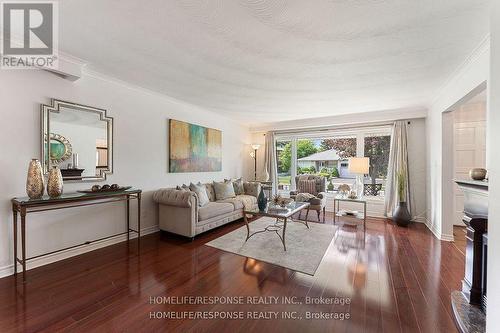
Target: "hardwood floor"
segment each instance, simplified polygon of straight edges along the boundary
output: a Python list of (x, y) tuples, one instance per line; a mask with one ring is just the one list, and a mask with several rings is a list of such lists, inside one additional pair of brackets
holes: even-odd
[[(140, 257), (134, 242), (118, 244), (29, 271), (26, 284), (13, 277), (0, 279), (0, 331), (52, 332), (62, 330), (76, 332), (105, 331), (154, 332), (158, 331), (195, 332), (456, 332), (451, 312), (450, 293), (453, 289), (459, 289), (464, 267), (464, 257), (452, 243), (440, 242), (422, 224), (413, 224), (407, 229), (399, 228), (384, 220), (369, 219), (365, 238), (361, 229), (345, 225), (338, 228), (337, 233), (315, 275), (311, 276), (209, 247), (203, 244), (243, 225), (241, 221), (227, 225), (197, 237), (193, 242), (163, 233), (148, 235), (141, 240)], [(201, 304), (152, 304), (151, 299), (160, 296), (244, 296), (294, 296), (302, 300), (303, 304), (253, 305)], [(154, 319), (169, 311), (182, 315), (183, 311), (231, 312), (236, 311), (250, 312), (254, 311), (269, 312), (297, 312), (303, 320), (283, 319), (234, 319), (222, 320)], [(351, 316), (345, 320), (322, 319), (305, 319), (306, 312), (341, 313)], [(305, 304), (305, 296), (321, 300), (351, 300), (351, 304)]]
[(466, 228), (461, 226), (453, 226), (454, 245), (455, 245), (460, 252), (465, 256), (467, 242), (466, 241)]

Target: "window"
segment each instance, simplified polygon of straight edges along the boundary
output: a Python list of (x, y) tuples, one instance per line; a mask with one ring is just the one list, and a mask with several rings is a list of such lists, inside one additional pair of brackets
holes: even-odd
[(278, 193), (288, 193), (291, 189), (291, 179), (292, 175), (291, 171), (292, 163), (291, 164), (292, 156), (292, 142), (289, 140), (276, 140), (276, 157), (277, 161), (278, 183)]
[(321, 175), (325, 177), (327, 192), (335, 193), (341, 184), (354, 185), (356, 176), (349, 173), (349, 157), (370, 157), (370, 174), (365, 176), (365, 195), (382, 197), (384, 193), (387, 173), (390, 143), (390, 127), (379, 127), (369, 129), (357, 129), (322, 131), (321, 135), (316, 135), (312, 132), (306, 132), (281, 138), (277, 135), (276, 147), (277, 151), (278, 186), (279, 193), (284, 194), (295, 188), (294, 179), (296, 175), (305, 174)]
[(364, 156), (370, 158), (370, 171), (368, 181), (365, 181), (365, 195), (379, 196), (383, 196), (385, 189), (389, 160), (389, 156), (391, 136), (382, 134), (367, 134), (364, 138)]

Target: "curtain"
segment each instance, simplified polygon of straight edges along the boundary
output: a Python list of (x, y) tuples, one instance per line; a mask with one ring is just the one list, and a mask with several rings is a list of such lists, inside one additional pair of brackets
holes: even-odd
[(276, 155), (275, 140), (274, 132), (267, 132), (265, 135), (265, 164), (266, 180), (272, 182), (272, 194), (275, 195), (277, 188), (277, 170)]
[(392, 130), (389, 161), (388, 170), (385, 192), (385, 215), (391, 217), (394, 210), (397, 206), (400, 199), (398, 195), (398, 175), (402, 173), (404, 176), (406, 192), (405, 198), (401, 198), (401, 201), (406, 201), (410, 214), (412, 213), (411, 206), (409, 172), (407, 144), (408, 130), (408, 125), (407, 121), (396, 121), (393, 126)]

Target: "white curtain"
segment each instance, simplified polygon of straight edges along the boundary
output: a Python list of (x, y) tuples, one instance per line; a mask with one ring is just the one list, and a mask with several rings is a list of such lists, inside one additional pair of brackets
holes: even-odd
[[(406, 201), (410, 214), (412, 213), (411, 206), (409, 172), (407, 143), (408, 131), (408, 125), (407, 121), (396, 121), (393, 126), (392, 130), (390, 152), (387, 180), (385, 190), (385, 215), (391, 217), (394, 210), (398, 204), (399, 201)], [(405, 198), (399, 198), (398, 193), (398, 176), (401, 172), (404, 174), (406, 193)]]
[(275, 139), (274, 132), (267, 132), (265, 135), (265, 164), (266, 180), (272, 182), (272, 192), (273, 196), (276, 192), (277, 186), (277, 171), (276, 154)]

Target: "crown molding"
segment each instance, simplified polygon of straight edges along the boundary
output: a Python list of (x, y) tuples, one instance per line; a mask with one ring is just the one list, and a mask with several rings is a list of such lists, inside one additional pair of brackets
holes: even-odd
[(460, 81), (468, 70), (481, 60), (482, 56), (490, 53), (490, 34), (487, 34), (483, 40), (479, 44), (464, 61), (464, 62), (457, 67), (449, 77), (437, 91), (437, 93), (428, 106), (430, 108), (431, 108), (438, 104), (441, 98), (446, 95), (446, 93), (450, 87), (456, 84)]

